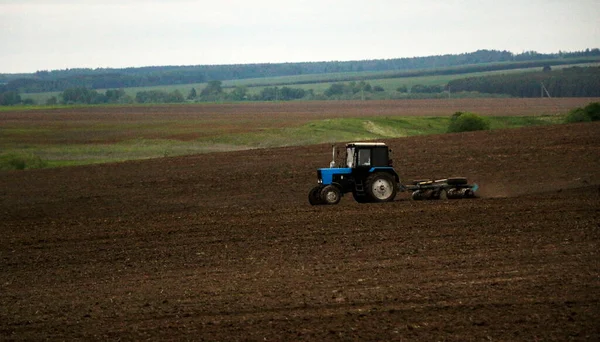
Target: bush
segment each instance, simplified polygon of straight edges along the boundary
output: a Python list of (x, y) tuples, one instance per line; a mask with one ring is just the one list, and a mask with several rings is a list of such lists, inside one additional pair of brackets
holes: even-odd
[(30, 155), (5, 154), (7, 155), (0, 155), (0, 170), (14, 170), (35, 169), (47, 167), (47, 163), (37, 156)]
[(577, 109), (570, 111), (567, 115), (564, 122), (569, 123), (588, 122), (592, 121), (591, 117), (581, 108), (577, 108)]
[(592, 121), (596, 121), (600, 120), (600, 102), (595, 102), (587, 105), (584, 109)]
[(587, 122), (596, 121), (600, 120), (600, 102), (589, 103), (585, 108), (577, 108), (569, 112), (565, 118), (565, 122), (568, 123)]
[(483, 130), (488, 130), (490, 126), (488, 119), (480, 116), (476, 114), (467, 112), (465, 113), (461, 112), (457, 112), (452, 115), (448, 129), (449, 133), (458, 132), (474, 131)]

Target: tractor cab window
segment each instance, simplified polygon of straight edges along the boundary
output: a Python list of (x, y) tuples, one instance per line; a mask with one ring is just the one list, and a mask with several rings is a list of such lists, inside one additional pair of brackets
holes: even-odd
[(369, 149), (359, 149), (358, 152), (358, 160), (357, 162), (358, 166), (370, 166), (371, 164), (371, 150)]
[(389, 155), (388, 153), (389, 151), (387, 147), (379, 147), (379, 146), (372, 149), (372, 158), (373, 160), (371, 162), (373, 166), (383, 167), (384, 166), (389, 166)]
[(354, 150), (356, 150), (352, 147), (348, 147), (346, 151), (346, 166), (349, 168), (353, 168), (354, 166)]

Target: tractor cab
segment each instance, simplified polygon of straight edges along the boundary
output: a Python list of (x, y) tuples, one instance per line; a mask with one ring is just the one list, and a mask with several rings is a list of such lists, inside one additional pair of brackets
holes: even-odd
[(391, 166), (392, 162), (389, 158), (389, 150), (386, 144), (380, 142), (368, 143), (357, 142), (355, 143), (350, 143), (346, 145), (346, 167), (348, 168), (367, 167), (369, 168), (374, 167), (386, 167)]

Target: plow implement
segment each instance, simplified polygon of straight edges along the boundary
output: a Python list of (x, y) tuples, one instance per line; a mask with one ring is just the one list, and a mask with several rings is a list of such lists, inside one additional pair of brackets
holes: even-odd
[(462, 177), (455, 177), (437, 180), (422, 180), (414, 181), (412, 185), (400, 185), (400, 191), (411, 191), (413, 200), (459, 199), (475, 197), (475, 193), (478, 189), (478, 184), (468, 184), (467, 179)]

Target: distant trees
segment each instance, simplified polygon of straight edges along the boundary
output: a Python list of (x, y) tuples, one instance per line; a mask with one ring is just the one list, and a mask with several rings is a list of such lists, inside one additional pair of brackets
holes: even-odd
[(414, 76), (463, 73), (473, 71), (499, 70), (549, 65), (572, 64), (576, 58), (582, 62), (600, 56), (600, 49), (595, 48), (582, 51), (545, 54), (530, 51), (519, 54), (514, 54), (508, 51), (484, 50), (461, 54), (421, 57), (370, 60), (318, 62), (229, 65), (163, 66), (116, 69), (105, 68), (91, 69), (42, 70), (32, 74), (0, 75), (0, 81), (6, 84), (7, 90), (23, 93), (61, 91), (71, 88), (103, 89), (203, 83), (209, 80), (229, 80), (310, 74), (317, 74), (368, 71), (392, 71), (405, 74), (410, 73)]
[(197, 93), (195, 88), (192, 88), (189, 93), (187, 97), (188, 100), (192, 100), (196, 98), (197, 97)]
[(97, 91), (82, 87), (78, 87), (74, 88), (69, 88), (63, 91), (60, 95), (63, 104), (91, 104), (104, 102), (100, 98), (100, 96)]
[(545, 71), (527, 73), (495, 75), (491, 76), (473, 77), (453, 80), (448, 83), (453, 92), (467, 91), (494, 94), (506, 94), (517, 97), (540, 97), (543, 85), (552, 97), (600, 97), (600, 67), (572, 67), (559, 70)]
[(142, 91), (136, 93), (135, 101), (138, 103), (180, 103), (185, 101), (183, 94), (179, 90), (175, 90), (171, 92), (167, 92), (163, 90), (151, 90), (149, 91)]
[(371, 84), (367, 82), (363, 81), (355, 82), (357, 81), (353, 81), (348, 83), (335, 83), (331, 84), (329, 88), (324, 91), (324, 96), (331, 98), (352, 98), (356, 95), (360, 96), (360, 98), (365, 99), (365, 93), (381, 92), (385, 90), (380, 86), (371, 86)]
[(197, 97), (198, 100), (203, 101), (223, 101), (226, 97), (222, 87), (222, 82), (218, 80), (213, 80), (208, 82), (205, 88), (201, 90), (199, 95)]
[[(248, 92), (248, 88), (244, 86), (237, 86), (228, 92), (223, 89), (219, 80), (208, 84), (204, 90), (198, 95), (193, 87), (186, 98), (179, 89), (169, 92), (162, 90), (155, 90), (141, 91), (137, 92), (135, 98), (130, 97), (123, 89), (110, 89), (102, 93), (92, 89), (78, 87), (74, 88), (69, 88), (59, 94), (58, 98), (54, 96), (49, 98), (45, 105), (66, 104), (100, 104), (123, 103), (181, 103), (187, 101), (219, 101), (284, 101), (300, 99), (313, 92), (299, 88), (283, 87), (265, 87), (259, 94), (251, 95)], [(9, 92), (4, 96), (0, 96), (1, 103), (4, 105), (24, 103), (20, 100), (18, 93), (13, 92)]]
[(298, 99), (302, 98), (305, 96), (306, 92), (304, 89), (300, 88), (295, 88), (285, 87), (285, 86), (280, 89), (279, 90), (279, 99), (284, 101)]
[(234, 101), (243, 101), (248, 99), (248, 88), (245, 86), (235, 86), (229, 95), (229, 98)]
[(52, 96), (46, 100), (46, 105), (56, 105), (58, 102), (58, 100), (56, 96)]
[(443, 86), (439, 85), (424, 85), (416, 84), (418, 85), (413, 85), (411, 88), (411, 93), (438, 93), (443, 92), (444, 88)]
[(305, 90), (301, 88), (297, 88), (283, 87), (282, 88), (276, 87), (264, 87), (258, 95), (250, 98), (250, 99), (260, 101), (287, 101), (292, 100), (299, 99), (303, 98), (306, 94)]
[[(74, 88), (68, 88), (59, 95), (62, 104), (91, 104), (114, 103), (129, 103), (133, 100), (127, 95), (123, 89), (111, 89), (107, 90), (103, 93), (100, 93), (95, 90), (81, 87), (76, 87)], [(55, 97), (48, 99), (47, 104), (56, 104), (57, 100)]]
[(18, 92), (14, 91), (8, 91), (0, 93), (0, 105), (4, 106), (8, 106), (20, 104), (22, 101), (21, 97)]
[[(51, 105), (59, 103), (66, 104), (142, 103), (176, 103), (188, 101), (286, 101), (303, 99), (318, 100), (382, 99), (401, 98), (440, 98), (450, 96), (443, 91), (452, 89), (452, 97), (469, 96), (498, 96), (539, 97), (543, 93), (555, 97), (600, 97), (600, 67), (574, 67), (552, 70), (546, 59), (535, 72), (497, 74), (488, 76), (463, 78), (451, 81), (445, 86), (437, 84), (431, 85), (415, 84), (410, 89), (405, 85), (399, 86), (393, 91), (386, 91), (381, 84), (392, 83), (384, 81), (374, 86), (364, 80), (339, 81), (338, 75), (331, 76), (333, 80), (323, 81), (324, 77), (318, 77), (316, 83), (329, 83), (328, 87), (318, 93), (304, 85), (298, 87), (275, 85), (262, 86), (258, 85), (239, 85), (231, 87), (223, 86), (223, 81), (214, 79), (206, 83), (205, 87), (198, 91), (194, 88), (187, 88), (185, 97), (180, 91), (152, 90), (138, 92), (133, 98), (122, 88), (112, 88), (102, 91), (87, 87), (68, 87), (59, 94), (48, 99), (46, 104)], [(19, 91), (11, 89), (7, 84), (0, 84), (0, 105), (33, 104), (33, 100), (27, 98), (23, 100)], [(53, 72), (38, 72), (38, 78), (50, 78)], [(16, 84), (29, 84), (31, 80), (21, 79)], [(467, 68), (486, 67), (486, 65), (476, 66), (471, 65)], [(269, 65), (270, 70), (274, 72), (277, 68)], [(532, 53), (528, 56), (534, 59), (537, 55)], [(596, 54), (591, 49), (585, 53)], [(466, 67), (459, 70), (465, 73)], [(457, 70), (447, 69), (449, 73)], [(83, 79), (87, 78), (85, 69)], [(61, 79), (54, 82), (62, 83)]]
[(105, 99), (107, 103), (128, 103), (132, 102), (132, 99), (128, 96), (124, 90), (125, 89), (110, 89), (105, 91)]
[(324, 95), (328, 97), (343, 95), (346, 91), (351, 92), (351, 89), (347, 86), (341, 83), (333, 83), (335, 84), (331, 84), (324, 92)]
[(6, 85), (9, 89), (25, 93), (39, 92), (62, 91), (71, 88), (106, 89), (113, 88), (143, 87), (161, 85), (179, 84), (202, 83), (207, 79), (204, 70), (196, 70), (184, 67), (145, 67), (143, 68), (109, 69), (72, 69), (49, 71), (39, 71), (34, 74), (22, 75), (18, 78), (9, 80)]
[(208, 97), (221, 95), (223, 92), (222, 86), (222, 82), (218, 80), (213, 80), (208, 82), (207, 86), (202, 90), (200, 95), (203, 97)]
[(279, 100), (278, 95), (278, 91), (277, 87), (266, 87), (261, 90), (259, 96), (255, 99), (259, 100), (266, 101), (274, 101)]

